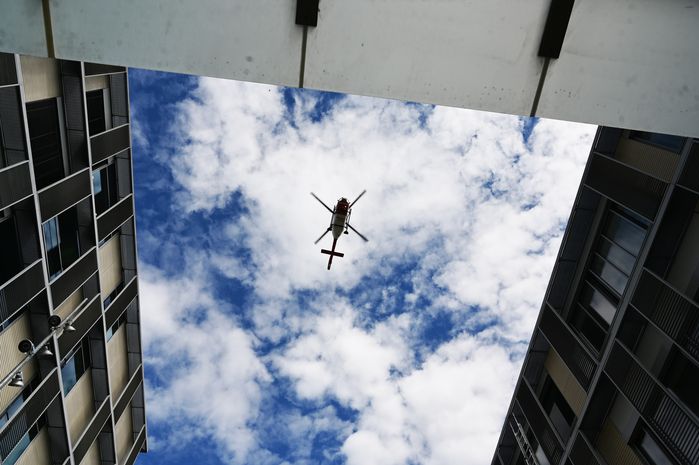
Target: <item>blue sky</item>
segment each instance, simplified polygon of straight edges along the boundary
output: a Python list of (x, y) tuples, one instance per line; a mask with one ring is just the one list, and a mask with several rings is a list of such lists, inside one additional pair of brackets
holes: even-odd
[[(320, 92), (130, 69), (130, 79), (141, 298), (150, 453), (141, 456), (137, 464), (417, 464), (436, 465), (489, 463), (596, 128), (592, 126)], [(346, 254), (328, 272), (319, 249), (330, 245), (329, 235), (316, 247), (313, 242), (327, 226), (329, 215), (308, 193), (313, 191), (331, 205), (340, 197), (354, 198), (365, 188), (367, 193), (353, 210), (353, 225), (371, 239), (366, 245), (356, 235), (343, 236), (337, 248)]]

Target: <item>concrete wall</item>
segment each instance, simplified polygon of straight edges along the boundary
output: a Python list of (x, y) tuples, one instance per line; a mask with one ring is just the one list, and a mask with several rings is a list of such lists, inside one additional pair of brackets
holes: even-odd
[(572, 409), (579, 418), (586, 398), (586, 392), (579, 383), (567, 366), (555, 351), (556, 350), (550, 349), (545, 362), (545, 367), (553, 381)]
[(68, 416), (67, 420), (69, 433), (73, 444), (75, 444), (94, 415), (95, 411), (94, 404), (94, 397), (92, 385), (91, 369), (88, 369), (81, 377), (65, 398), (65, 408)]
[(58, 61), (51, 59), (26, 56), (22, 56), (20, 60), (24, 84), (25, 96), (26, 102), (58, 97), (62, 95), (60, 74), (59, 70)]
[(109, 81), (108, 76), (104, 75), (100, 75), (98, 76), (89, 76), (85, 78), (85, 90), (86, 92), (100, 89), (104, 89), (109, 87)]
[[(50, 2), (54, 50), (56, 57), (299, 87), (303, 68), (305, 87), (517, 114), (531, 114), (539, 86), (541, 90), (536, 116), (684, 135), (696, 135), (699, 127), (699, 46), (699, 8), (691, 1), (669, 0), (589, 0), (575, 2), (559, 59), (552, 59), (546, 72), (538, 51), (551, 0), (352, 0), (321, 0), (317, 27), (308, 28), (305, 42), (303, 27), (295, 25), (295, 1), (263, 0), (183, 0), (174, 4), (168, 0), (139, 1), (75, 0)], [(48, 49), (43, 28), (42, 2), (23, 2), (20, 9), (14, 0), (0, 0), (0, 50), (46, 55)], [(303, 43), (307, 43), (302, 69)]]
[(107, 343), (107, 349), (109, 365), (109, 371), (110, 387), (114, 403), (118, 400), (122, 392), (128, 381), (128, 368), (127, 345), (125, 325), (121, 325), (117, 331)]
[(49, 436), (46, 426), (40, 430), (38, 435), (32, 440), (29, 446), (20, 457), (17, 461), (15, 465), (49, 465), (51, 462)]
[(596, 442), (597, 449), (608, 464), (621, 465), (644, 465), (637, 455), (624, 440), (611, 420), (608, 417), (601, 430)]
[(116, 234), (99, 248), (99, 276), (101, 291), (101, 295), (102, 299), (106, 298), (118, 285), (122, 281), (121, 271), (122, 273), (120, 240), (120, 235)]
[(79, 465), (101, 465), (99, 444), (99, 440), (95, 440), (88, 450), (86, 454), (83, 458)]
[(63, 321), (76, 309), (83, 299), (83, 294), (82, 287), (80, 287), (74, 292), (58, 307), (54, 309), (54, 313), (60, 316)]
[(116, 433), (117, 461), (119, 465), (123, 464), (133, 444), (133, 428), (132, 423), (131, 402), (129, 404), (115, 425)]
[[(25, 354), (21, 353), (17, 348), (17, 344), (23, 339), (31, 338), (31, 335), (28, 315), (26, 312), (0, 334), (0, 376), (4, 376), (8, 373), (24, 358)], [(14, 387), (8, 386), (0, 390), (0, 412), (4, 411), (19, 393), (22, 389)], [(25, 383), (29, 382), (36, 373), (35, 362), (31, 362), (23, 367), (22, 371)]]

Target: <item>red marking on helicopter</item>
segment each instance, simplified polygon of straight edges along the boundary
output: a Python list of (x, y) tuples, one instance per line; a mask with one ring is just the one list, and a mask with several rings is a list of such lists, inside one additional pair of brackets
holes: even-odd
[(349, 234), (347, 229), (350, 229), (362, 238), (365, 242), (369, 242), (367, 238), (356, 230), (349, 222), (352, 206), (367, 192), (365, 190), (351, 203), (344, 197), (338, 200), (335, 207), (331, 209), (319, 198), (311, 191), (311, 195), (323, 205), (332, 215), (330, 225), (328, 228), (315, 242), (316, 245), (327, 233), (332, 231), (333, 241), (331, 250), (321, 249), (321, 253), (329, 255), (327, 270), (330, 270), (333, 257), (343, 257), (344, 253), (336, 252), (335, 250), (337, 242), (342, 233)]

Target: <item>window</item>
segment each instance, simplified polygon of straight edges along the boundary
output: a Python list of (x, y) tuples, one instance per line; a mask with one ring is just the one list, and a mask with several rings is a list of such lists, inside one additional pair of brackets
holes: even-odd
[(100, 89), (98, 90), (90, 91), (86, 93), (88, 120), (90, 135), (95, 135), (105, 131), (106, 129), (105, 119), (104, 96), (104, 91)]
[(588, 266), (588, 272), (580, 288), (577, 302), (574, 306), (569, 321), (591, 348), (597, 352), (601, 351), (609, 327), (614, 319), (619, 301), (625, 290), (645, 239), (647, 226), (644, 220), (632, 212), (616, 205), (606, 211)]
[(118, 202), (119, 198), (118, 193), (116, 168), (116, 164), (112, 163), (92, 173), (94, 195), (96, 215), (99, 215)]
[(625, 214), (622, 210), (610, 209), (608, 213), (598, 239), (595, 251), (591, 259), (590, 268), (591, 272), (603, 281), (605, 285), (619, 296), (623, 294), (645, 237), (645, 227), (640, 225), (638, 220), (633, 218), (631, 213)]
[(72, 389), (80, 378), (89, 367), (90, 365), (90, 359), (89, 342), (86, 337), (72, 352), (64, 363), (62, 363), (61, 373), (63, 382), (64, 395), (67, 395)]
[(27, 117), (36, 183), (39, 190), (63, 178), (65, 173), (57, 102), (56, 98), (27, 103)]
[(680, 152), (684, 144), (685, 138), (682, 137), (665, 134), (654, 133), (641, 131), (631, 131), (629, 137), (632, 139), (653, 145), (676, 153)]
[(126, 323), (126, 312), (124, 312), (112, 326), (107, 329), (106, 336), (106, 340), (109, 341), (118, 330), (121, 325)]
[(28, 430), (20, 439), (13, 449), (6, 457), (2, 457), (0, 461), (1, 461), (3, 465), (14, 465), (29, 446), (31, 442), (38, 434), (45, 423), (45, 417), (42, 415), (35, 424), (31, 426)]
[(42, 224), (46, 251), (46, 259), (48, 266), (50, 278), (51, 279), (57, 276), (80, 257), (81, 253), (81, 244), (79, 230), (77, 211), (77, 207), (73, 207)]
[(0, 416), (0, 428), (2, 428), (9, 420), (21, 407), (29, 397), (33, 391), (40, 383), (40, 376), (35, 376), (29, 384), (28, 382), (20, 393)]
[(574, 423), (576, 419), (575, 414), (552, 379), (547, 374), (540, 397), (543, 408), (548, 415), (552, 423), (564, 441), (568, 440)]
[(616, 304), (611, 301), (605, 294), (591, 285), (588, 281), (584, 286), (580, 298), (582, 305), (593, 312), (593, 316), (600, 318), (606, 325), (608, 328), (612, 321), (616, 312)]
[(647, 462), (652, 465), (674, 465), (674, 462), (669, 458), (669, 454), (666, 453), (651, 434), (642, 427), (641, 432), (638, 438), (637, 445)]

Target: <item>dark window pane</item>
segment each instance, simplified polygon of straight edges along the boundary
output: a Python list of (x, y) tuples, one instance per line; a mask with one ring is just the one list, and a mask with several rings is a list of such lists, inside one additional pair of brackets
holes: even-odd
[(572, 321), (572, 325), (595, 352), (600, 352), (606, 336), (606, 332), (598, 322), (589, 315), (588, 311), (581, 306), (577, 306)]
[(574, 413), (561, 393), (556, 385), (548, 375), (542, 390), (541, 397), (542, 406), (549, 417), (553, 425), (565, 441), (569, 438), (572, 426), (576, 418)]
[(27, 115), (36, 182), (39, 189), (47, 186), (63, 178), (64, 172), (57, 104), (56, 99), (50, 99), (27, 103)]
[(103, 90), (99, 90), (91, 91), (86, 93), (87, 101), (88, 120), (90, 135), (95, 135), (105, 131), (106, 128), (105, 123), (105, 116), (104, 103)]
[(608, 326), (612, 321), (616, 312), (616, 307), (605, 294), (586, 283), (580, 297), (580, 301), (588, 308), (594, 311)]
[(77, 376), (75, 358), (77, 354), (74, 354), (66, 363), (61, 370), (62, 379), (63, 381), (64, 395), (67, 395), (72, 389), (77, 382)]
[(645, 235), (645, 230), (630, 220), (616, 213), (610, 213), (604, 233), (609, 239), (633, 255), (637, 257), (643, 242)]
[(654, 133), (641, 131), (631, 131), (630, 138), (655, 145), (673, 152), (680, 152), (684, 144), (685, 138), (682, 137), (665, 134)]
[(64, 269), (68, 267), (80, 257), (80, 246), (77, 210), (73, 207), (62, 213), (58, 217), (59, 236), (61, 241), (60, 245), (61, 261)]
[(628, 280), (628, 277), (611, 264), (598, 256), (594, 256), (591, 266), (592, 271), (609, 286), (620, 295), (622, 295)]
[(600, 255), (613, 264), (628, 276), (631, 273), (636, 260), (636, 257), (620, 247), (611, 242), (605, 238), (601, 238), (600, 243), (598, 247), (598, 251)]
[(46, 258), (48, 265), (50, 279), (58, 275), (62, 270), (60, 251), (60, 238), (58, 230), (58, 218), (56, 217), (50, 220), (43, 225), (44, 239), (47, 256)]

